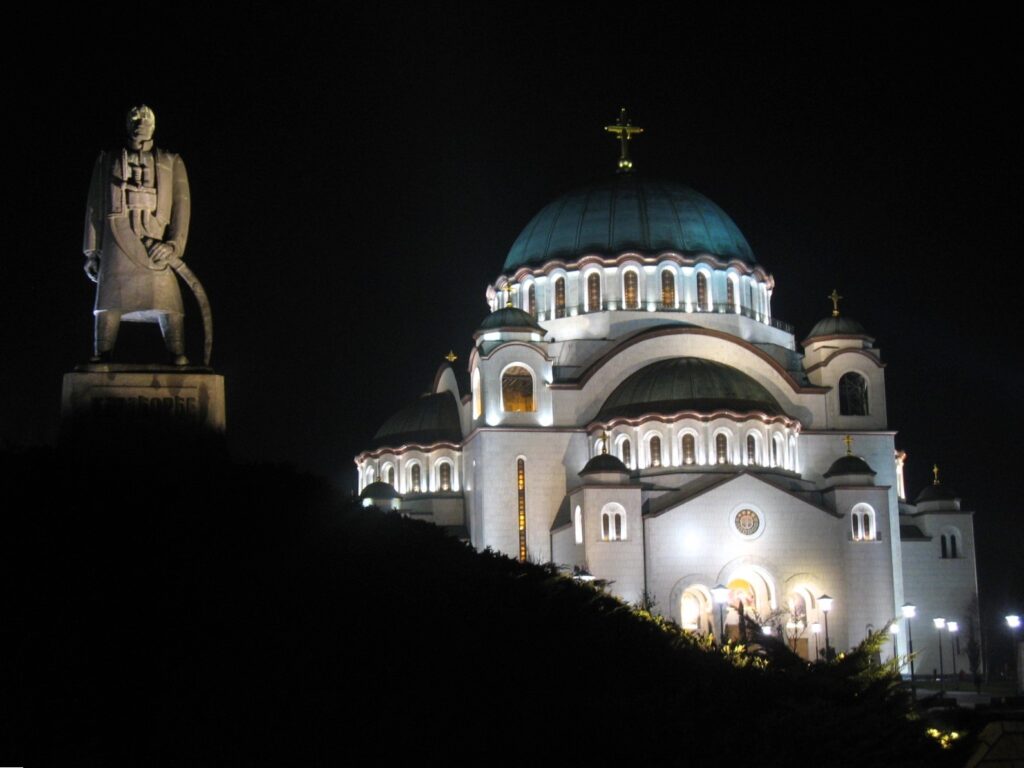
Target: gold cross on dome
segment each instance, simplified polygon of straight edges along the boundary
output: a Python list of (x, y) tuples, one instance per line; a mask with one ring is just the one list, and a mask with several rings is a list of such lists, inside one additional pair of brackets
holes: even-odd
[(507, 295), (506, 302), (506, 308), (513, 308), (513, 292), (518, 286), (510, 283), (505, 285), (505, 290)]
[(602, 454), (609, 454), (608, 445), (609, 435), (605, 428), (602, 432)]
[(851, 435), (846, 435), (843, 439), (846, 446), (847, 456), (852, 455), (852, 447), (853, 439)]
[(939, 468), (937, 464), (934, 464), (932, 469), (933, 475), (933, 485), (940, 485), (939, 474)]
[(832, 301), (833, 305), (832, 316), (835, 317), (839, 317), (840, 314), (839, 309), (839, 301), (845, 298), (838, 294), (837, 290), (833, 289), (832, 293), (827, 297)]
[(618, 168), (620, 172), (629, 172), (632, 168), (633, 164), (629, 156), (629, 142), (633, 135), (642, 133), (644, 128), (632, 126), (627, 115), (626, 108), (621, 108), (619, 117), (615, 125), (605, 126), (606, 131), (616, 135), (620, 142), (620, 157), (618, 163)]
[(451, 349), (448, 354), (444, 357), (449, 363), (453, 363), (459, 358)]

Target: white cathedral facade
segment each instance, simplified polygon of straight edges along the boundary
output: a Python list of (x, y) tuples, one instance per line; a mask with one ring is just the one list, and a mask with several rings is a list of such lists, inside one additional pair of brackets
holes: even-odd
[[(434, 522), (473, 544), (537, 562), (551, 562), (605, 582), (609, 591), (629, 602), (653, 598), (655, 609), (690, 630), (737, 633), (740, 613), (774, 624), (806, 659), (824, 653), (826, 622), (832, 648), (842, 651), (899, 615), (905, 603), (917, 606), (913, 629), (918, 674), (939, 667), (933, 616), (959, 621), (961, 628), (977, 591), (972, 514), (937, 480), (911, 503), (905, 498), (901, 453), (886, 415), (885, 367), (874, 339), (860, 324), (835, 310), (799, 341), (794, 329), (772, 316), (773, 277), (758, 263), (742, 233), (723, 210), (693, 189), (621, 172), (606, 181), (568, 193), (542, 209), (522, 231), (486, 296), (492, 312), (481, 323), (464, 371), (442, 363), (429, 392), (388, 419), (356, 461), (363, 502)], [(906, 620), (894, 640), (906, 654)], [(968, 668), (963, 643), (957, 669)]]

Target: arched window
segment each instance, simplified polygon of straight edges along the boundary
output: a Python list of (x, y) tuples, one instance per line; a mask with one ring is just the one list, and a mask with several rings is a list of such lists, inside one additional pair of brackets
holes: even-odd
[(858, 503), (853, 508), (851, 512), (851, 520), (853, 539), (858, 540), (870, 541), (875, 539), (874, 509), (868, 504), (864, 503)]
[(385, 467), (383, 477), (384, 475), (384, 481), (394, 487), (394, 467), (390, 464)]
[(439, 482), (439, 489), (446, 492), (451, 490), (452, 484), (452, 464), (445, 462), (439, 465), (439, 474), (438, 478)]
[(959, 557), (960, 532), (956, 528), (948, 527), (942, 531), (940, 539), (941, 545), (941, 557), (944, 559), (955, 559)]
[(581, 508), (577, 505), (574, 514), (575, 544), (583, 544), (583, 525)]
[(566, 314), (565, 280), (564, 277), (557, 277), (554, 282), (554, 316), (557, 318), (564, 318)]
[(729, 309), (732, 310), (735, 304), (735, 283), (731, 276), (727, 276), (726, 280), (727, 290), (727, 304)]
[(624, 305), (626, 309), (639, 309), (638, 273), (634, 270), (628, 270), (623, 273), (624, 291)]
[(664, 308), (673, 308), (675, 305), (675, 278), (673, 273), (668, 269), (664, 269), (661, 274), (661, 278), (662, 304)]
[(603, 509), (601, 514), (602, 526), (602, 541), (619, 541), (627, 539), (626, 520), (625, 511), (618, 503), (610, 503)]
[(473, 418), (480, 418), (483, 412), (482, 401), (481, 380), (479, 368), (474, 368), (472, 378)]
[(413, 493), (417, 493), (421, 492), (421, 468), (418, 463), (412, 465), (410, 472), (411, 489)]
[(518, 365), (512, 365), (503, 372), (501, 380), (502, 394), (502, 407), (504, 412), (531, 412), (535, 411), (533, 384), (533, 377), (529, 369)]
[(756, 312), (755, 297), (755, 292), (754, 285), (751, 281), (747, 283), (748, 291), (748, 306), (752, 314)]
[(695, 448), (696, 442), (693, 434), (688, 433), (683, 435), (682, 440), (682, 447), (683, 463), (686, 465), (692, 465), (696, 462)]
[(365, 471), (364, 476), (364, 487), (374, 482), (375, 478), (375, 472), (373, 466), (368, 466)]
[(948, 558), (948, 552), (947, 537), (944, 533), (941, 536), (941, 557), (944, 559)]
[(661, 452), (661, 441), (659, 436), (655, 435), (649, 440), (649, 454), (650, 460), (649, 465), (652, 467), (659, 467), (662, 465)]
[(860, 514), (854, 511), (851, 515), (852, 534), (853, 540), (858, 541), (861, 539), (861, 521)]
[(524, 563), (527, 558), (526, 519), (526, 504), (525, 461), (520, 458), (517, 462), (518, 521), (519, 541), (519, 560)]
[(703, 310), (708, 308), (708, 283), (706, 275), (702, 272), (697, 272), (697, 310)]
[(772, 441), (772, 455), (771, 464), (774, 468), (780, 466), (781, 462), (781, 444), (782, 440), (780, 436), (776, 435), (775, 436)]
[(955, 534), (950, 534), (950, 554), (951, 558), (958, 558), (957, 545), (957, 538)]
[(746, 440), (747, 460), (748, 465), (754, 465), (757, 463), (756, 446), (756, 441), (753, 435), (748, 435)]
[(627, 438), (622, 441), (620, 451), (622, 452), (620, 457), (623, 463), (627, 468), (631, 468), (631, 445), (630, 440)]
[(864, 377), (855, 372), (848, 372), (842, 376), (839, 382), (840, 415), (868, 415), (868, 385)]
[(597, 272), (591, 272), (587, 279), (587, 306), (586, 308), (588, 312), (600, 311), (602, 307), (601, 300), (601, 275)]
[(715, 437), (716, 459), (716, 463), (720, 464), (724, 464), (728, 463), (728, 438), (724, 433), (720, 433)]
[(526, 291), (526, 310), (531, 316), (535, 317), (537, 316), (536, 293), (535, 284), (531, 282)]
[(863, 520), (864, 540), (871, 540), (875, 537), (873, 535), (872, 524), (872, 520), (871, 515), (865, 513)]

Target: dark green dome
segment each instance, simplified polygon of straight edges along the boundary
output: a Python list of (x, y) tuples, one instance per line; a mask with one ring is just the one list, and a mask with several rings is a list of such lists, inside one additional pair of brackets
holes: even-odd
[(775, 399), (762, 385), (746, 374), (733, 367), (701, 358), (684, 357), (664, 360), (649, 365), (631, 375), (616, 388), (605, 402), (597, 418), (603, 420), (619, 417), (637, 417), (652, 413), (668, 414), (683, 411), (711, 412), (727, 410), (739, 413), (759, 412), (769, 415), (783, 415), (783, 411)]
[(952, 501), (958, 498), (957, 494), (951, 489), (941, 484), (932, 484), (925, 487), (917, 496), (914, 503), (917, 504), (924, 502), (939, 501)]
[(611, 472), (622, 473), (628, 473), (629, 469), (625, 465), (619, 458), (611, 454), (602, 453), (596, 455), (588, 461), (584, 467), (578, 474), (582, 476), (587, 474)]
[(757, 264), (752, 251), (740, 230), (725, 212), (705, 196), (683, 185), (644, 179), (624, 172), (608, 180), (570, 192), (544, 207), (523, 230), (508, 253), (502, 270), (508, 275), (523, 265), (540, 265), (555, 259), (569, 260), (591, 253), (615, 255), (628, 249), (647, 253), (669, 250), (689, 254), (710, 254), (726, 261), (737, 259), (749, 265)]
[(808, 335), (807, 340), (819, 337), (843, 335), (862, 336), (867, 336), (868, 334), (864, 327), (854, 319), (844, 316), (831, 316), (818, 321)]
[(483, 321), (478, 329), (477, 333), (500, 330), (511, 330), (533, 332), (542, 334), (547, 333), (531, 315), (520, 309), (513, 307), (504, 307), (488, 315)]
[(386, 447), (396, 448), (408, 444), (430, 445), (439, 442), (461, 443), (462, 437), (458, 406), (451, 392), (447, 392), (425, 395), (409, 406), (399, 411), (389, 418), (377, 432), (371, 444), (371, 448)]
[(877, 474), (864, 459), (858, 456), (850, 455), (845, 455), (836, 460), (823, 475), (826, 479), (833, 476), (852, 475), (868, 475), (873, 476)]
[(381, 481), (377, 481), (367, 485), (360, 495), (360, 499), (378, 499), (382, 500), (389, 499), (397, 499), (402, 497), (391, 484)]

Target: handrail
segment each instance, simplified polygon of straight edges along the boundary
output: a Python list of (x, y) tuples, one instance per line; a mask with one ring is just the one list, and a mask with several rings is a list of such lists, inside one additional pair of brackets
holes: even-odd
[(542, 321), (609, 311), (631, 311), (670, 312), (691, 314), (732, 314), (741, 315), (791, 334), (796, 331), (792, 324), (766, 315), (744, 306), (737, 307), (727, 303), (716, 303), (708, 307), (667, 305), (660, 302), (644, 302), (640, 306), (628, 308), (620, 306), (620, 302), (602, 302), (600, 308), (590, 309), (584, 305), (566, 306), (559, 315), (552, 311), (533, 313), (535, 318)]

